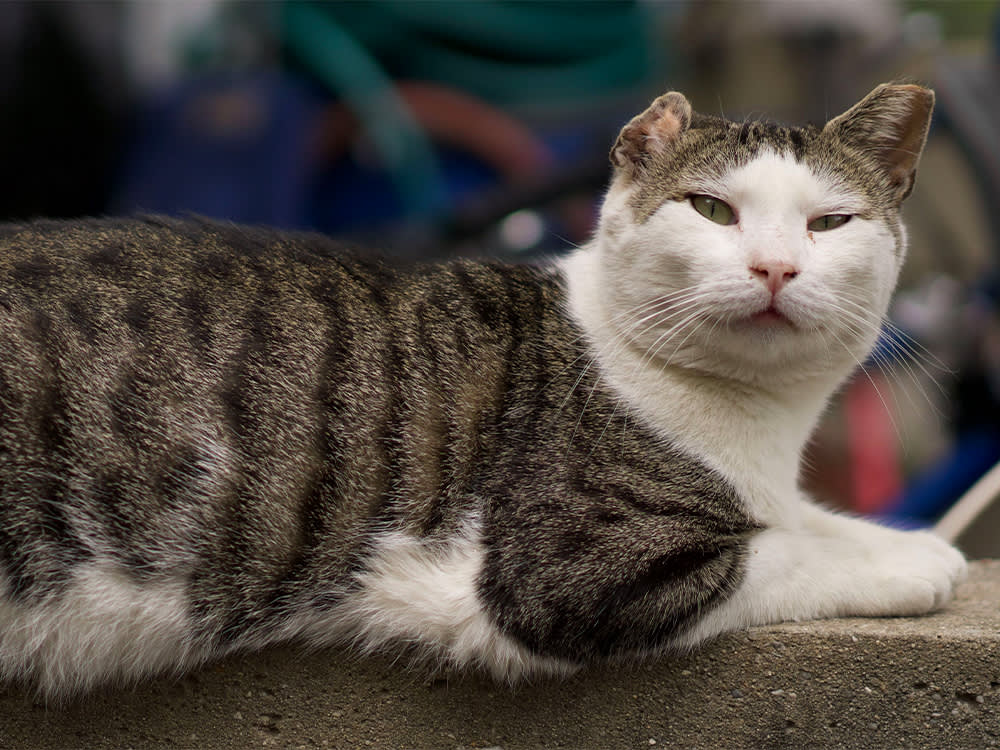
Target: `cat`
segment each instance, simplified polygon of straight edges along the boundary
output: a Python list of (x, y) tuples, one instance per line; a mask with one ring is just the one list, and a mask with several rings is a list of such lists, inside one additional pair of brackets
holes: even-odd
[(179, 672), (228, 654), (291, 639), (317, 646), (346, 642), (365, 652), (388, 648), (451, 667), (481, 669), (501, 680), (567, 674), (589, 663), (687, 650), (723, 632), (779, 621), (842, 616), (918, 615), (946, 605), (966, 568), (961, 554), (928, 532), (902, 532), (820, 509), (798, 489), (800, 454), (830, 396), (868, 354), (879, 331), (907, 247), (898, 209), (911, 190), (933, 107), (933, 93), (921, 86), (886, 84), (823, 126), (792, 127), (694, 114), (684, 95), (667, 92), (624, 127), (611, 152), (613, 173), (593, 240), (564, 258), (539, 266), (467, 261), (398, 265), (343, 249), (328, 238), (195, 219), (139, 218), (32, 222), (0, 228), (0, 676), (58, 698), (102, 685)]

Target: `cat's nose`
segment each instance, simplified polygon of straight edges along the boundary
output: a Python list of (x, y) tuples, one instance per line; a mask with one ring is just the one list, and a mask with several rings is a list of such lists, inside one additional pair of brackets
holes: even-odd
[(761, 262), (751, 265), (749, 269), (752, 275), (760, 279), (767, 287), (773, 296), (781, 290), (786, 283), (798, 275), (799, 270), (790, 263), (778, 261), (772, 262)]

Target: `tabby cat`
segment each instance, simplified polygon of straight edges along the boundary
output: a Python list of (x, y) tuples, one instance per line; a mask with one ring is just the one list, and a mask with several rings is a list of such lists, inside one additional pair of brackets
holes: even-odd
[(344, 251), (328, 239), (216, 223), (152, 218), (29, 223), (0, 229), (0, 674), (52, 696), (192, 667), (209, 659), (290, 639), (317, 645), (348, 641), (363, 651), (393, 647), (446, 665), (482, 668), (502, 679), (565, 673), (589, 662), (685, 649), (725, 631), (779, 621), (847, 615), (915, 615), (943, 606), (966, 569), (961, 555), (929, 533), (896, 531), (818, 509), (798, 489), (800, 453), (828, 398), (873, 347), (906, 247), (898, 208), (911, 189), (933, 106), (932, 91), (913, 85), (883, 85), (826, 126), (796, 128), (694, 115), (682, 94), (666, 93), (624, 127), (611, 153), (613, 175), (594, 240), (565, 259), (543, 267), (467, 261), (401, 266)]

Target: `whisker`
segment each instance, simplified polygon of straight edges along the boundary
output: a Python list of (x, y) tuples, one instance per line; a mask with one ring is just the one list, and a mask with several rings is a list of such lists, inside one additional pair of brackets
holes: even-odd
[[(612, 338), (610, 344), (604, 344), (595, 353), (588, 347), (550, 379), (543, 388), (550, 387), (557, 377), (571, 368), (582, 359), (587, 357), (588, 361), (564, 396), (559, 406), (559, 411), (564, 409), (592, 369), (597, 373), (572, 431), (567, 448), (573, 443), (587, 409), (601, 383), (602, 377), (599, 367), (594, 367), (600, 357), (613, 358), (628, 342), (628, 335), (620, 335)], [(631, 317), (639, 320), (626, 323), (628, 327), (634, 329), (648, 320), (654, 320), (654, 327), (658, 317), (684, 305), (689, 299), (697, 296), (696, 292), (689, 290), (682, 290), (681, 292), (650, 300), (623, 314), (614, 317), (628, 321)], [(573, 343), (578, 342), (586, 336), (578, 336)]]
[[(924, 388), (925, 382), (919, 378), (914, 368), (914, 364), (942, 395), (945, 395), (945, 389), (924, 363), (925, 359), (913, 346), (908, 346), (905, 332), (899, 331), (903, 338), (882, 338), (883, 346), (888, 347), (892, 353), (896, 355), (895, 365), (904, 372), (917, 387), (927, 404), (935, 413), (940, 415), (940, 408), (927, 394)], [(885, 353), (875, 349), (872, 354), (872, 360), (888, 378), (896, 368)], [(849, 319), (861, 322), (860, 316), (841, 306), (837, 308), (840, 313)], [(872, 331), (885, 325), (887, 321), (881, 318), (878, 324), (863, 321)], [(863, 307), (852, 300), (842, 299), (841, 302), (846, 302), (864, 311)], [(912, 406), (916, 405), (907, 391), (907, 397)]]
[[(615, 342), (610, 353), (602, 352), (604, 356), (615, 357), (617, 353), (627, 342), (637, 327), (652, 318), (654, 322), (634, 336), (637, 337), (656, 325), (663, 316), (677, 309), (681, 309), (692, 300), (697, 298), (703, 294), (695, 290), (685, 290), (687, 293), (680, 293), (667, 300), (671, 303), (664, 309), (642, 316), (641, 319), (631, 324), (632, 332), (626, 332), (621, 335), (620, 340)], [(570, 438), (569, 445), (573, 442), (581, 424), (586, 410), (590, 403), (601, 381), (601, 375), (599, 371), (581, 410)], [(563, 408), (582, 381), (582, 373), (560, 407)], [(617, 399), (613, 412), (599, 438), (598, 442), (610, 425), (617, 410), (620, 399)], [(645, 354), (638, 365), (639, 369), (647, 359), (647, 355)], [(595, 359), (588, 363), (588, 368), (594, 363)], [(596, 449), (596, 442), (592, 451)]]
[[(648, 331), (662, 324), (663, 320), (676, 311), (685, 307), (702, 296), (703, 292), (696, 290), (686, 290), (686, 293), (680, 293), (662, 302), (670, 303), (660, 309), (644, 315), (638, 316), (636, 320), (630, 321), (613, 338), (611, 346), (601, 351), (600, 355), (612, 359), (631, 343), (634, 343)], [(644, 327), (640, 329), (641, 325), (649, 323)]]
[[(566, 446), (567, 454), (575, 439), (576, 435), (583, 420), (587, 408), (591, 402), (601, 381), (601, 375), (599, 371), (591, 387), (587, 397), (581, 409), (569, 439)], [(591, 451), (591, 455), (596, 448), (596, 444)]]
[(614, 406), (610, 415), (607, 420), (605, 425), (601, 432), (597, 437), (587, 456), (587, 461), (591, 458), (596, 450), (607, 431), (610, 427), (614, 420), (614, 418), (618, 411), (619, 407), (623, 401), (623, 398), (619, 397), (615, 399)]
[[(676, 331), (681, 330), (690, 323), (699, 319), (704, 320), (702, 311), (695, 311), (690, 314), (661, 335), (648, 350), (643, 362), (649, 362), (658, 357), (663, 348), (673, 336)], [(670, 356), (665, 360), (668, 365), (674, 358), (682, 346), (699, 326), (694, 326), (685, 337), (674, 349)]]
[(885, 411), (888, 416), (898, 443), (902, 445), (903, 439), (901, 431), (896, 421), (893, 413), (885, 399), (878, 385), (847, 345), (831, 329), (830, 333), (839, 344), (848, 352), (858, 365), (858, 370), (864, 374), (874, 389)]
[[(889, 319), (883, 316), (880, 320), (881, 326), (893, 334), (906, 352), (916, 360), (925, 360), (936, 368), (950, 375), (955, 375), (954, 371), (931, 351), (925, 347), (902, 329), (897, 326)], [(847, 303), (859, 310), (866, 311), (863, 305), (849, 298), (845, 297), (839, 301)]]

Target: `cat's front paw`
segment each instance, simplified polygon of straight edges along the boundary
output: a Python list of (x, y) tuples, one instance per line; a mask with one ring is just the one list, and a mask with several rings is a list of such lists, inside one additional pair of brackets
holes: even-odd
[[(824, 544), (831, 545), (827, 563), (829, 574), (841, 583), (845, 574), (849, 582), (849, 592), (842, 598), (843, 614), (869, 616), (919, 615), (939, 609), (951, 600), (958, 585), (967, 575), (967, 564), (962, 554), (942, 538), (928, 531), (901, 531), (862, 519), (829, 512), (812, 505), (804, 505), (804, 522), (809, 531), (816, 535), (817, 553)], [(833, 590), (842, 590), (840, 585), (834, 584)], [(838, 556), (841, 562), (839, 567), (835, 561)]]
[(959, 551), (932, 533), (923, 531), (904, 532), (877, 527), (865, 535), (869, 568), (859, 579), (859, 586), (871, 585), (872, 589), (863, 596), (870, 606), (870, 611), (860, 611), (855, 614), (880, 615), (915, 615), (924, 614), (941, 608), (953, 598), (956, 587), (967, 576), (967, 562)]
[(859, 519), (816, 511), (807, 530), (772, 527), (757, 534), (748, 545), (744, 576), (741, 586), (726, 601), (709, 612), (677, 642), (681, 645), (693, 645), (727, 630), (786, 621), (799, 621), (835, 617), (877, 617), (922, 615), (939, 609), (952, 599), (958, 584), (966, 577), (967, 563), (959, 551), (930, 532), (902, 532)]

